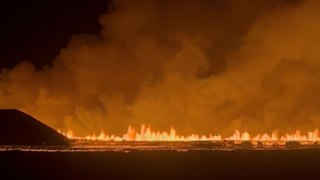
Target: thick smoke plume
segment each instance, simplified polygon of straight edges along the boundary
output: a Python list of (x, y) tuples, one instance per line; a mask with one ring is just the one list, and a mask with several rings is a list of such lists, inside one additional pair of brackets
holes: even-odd
[(316, 0), (228, 0), (224, 1), (208, 0), (117, 0), (112, 5), (112, 12), (101, 16), (99, 20), (103, 27), (100, 36), (86, 35), (75, 35), (67, 46), (53, 62), (53, 66), (37, 70), (30, 62), (22, 62), (13, 69), (2, 69), (0, 77), (0, 108), (18, 108), (38, 118), (51, 127), (63, 129), (71, 128), (78, 134), (98, 132), (103, 129), (110, 133), (121, 133), (130, 124), (134, 126), (144, 123), (150, 123), (154, 128), (162, 130), (167, 129), (172, 125), (182, 133), (198, 132), (230, 133), (236, 129), (245, 129), (253, 132), (262, 131), (269, 132), (274, 129), (288, 131), (296, 129), (309, 130), (320, 127), (320, 102), (319, 98), (320, 86), (320, 3)]

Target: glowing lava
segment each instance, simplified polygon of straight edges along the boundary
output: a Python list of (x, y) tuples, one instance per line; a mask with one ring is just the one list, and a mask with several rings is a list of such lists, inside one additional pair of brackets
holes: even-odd
[(270, 135), (266, 133), (254, 135), (255, 136), (251, 135), (247, 132), (242, 132), (242, 133), (238, 130), (235, 131), (232, 136), (228, 137), (223, 137), (220, 135), (211, 135), (213, 134), (206, 135), (192, 134), (188, 136), (184, 136), (177, 134), (176, 130), (172, 126), (169, 132), (151, 131), (150, 126), (142, 125), (139, 133), (133, 128), (129, 125), (127, 133), (122, 136), (108, 135), (102, 132), (98, 135), (89, 135), (85, 137), (78, 137), (73, 134), (72, 130), (68, 130), (67, 132), (57, 131), (66, 136), (70, 139), (80, 140), (97, 141), (234, 141), (240, 143), (244, 141), (250, 141), (254, 143), (261, 142), (266, 145), (271, 144), (278, 143), (285, 143), (291, 141), (297, 141), (303, 144), (311, 144), (320, 141), (320, 138), (318, 129), (307, 133), (308, 134), (303, 134), (298, 130), (293, 133), (286, 133), (283, 135), (279, 135), (277, 131), (273, 131)]

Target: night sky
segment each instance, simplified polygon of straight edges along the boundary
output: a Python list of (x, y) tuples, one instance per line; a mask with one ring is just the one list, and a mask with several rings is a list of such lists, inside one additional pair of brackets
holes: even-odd
[(12, 68), (16, 64), (21, 61), (31, 61), (35, 66), (39, 68), (46, 64), (50, 64), (53, 58), (57, 56), (61, 48), (66, 47), (69, 40), (75, 34), (89, 33), (90, 34), (99, 34), (100, 29), (100, 25), (98, 21), (98, 17), (107, 11), (108, 4), (109, 0), (94, 0), (96, 1), (87, 0), (77, 1), (77, 3), (70, 1), (54, 0), (56, 1), (37, 1), (33, 0), (29, 1), (8, 0), (2, 1), (0, 14), (1, 20), (0, 46), (1, 50), (0, 57), (0, 68), (8, 67)]

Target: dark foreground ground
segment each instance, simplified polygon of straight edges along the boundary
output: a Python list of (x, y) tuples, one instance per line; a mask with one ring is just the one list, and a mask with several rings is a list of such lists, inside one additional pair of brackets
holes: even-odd
[(226, 151), (191, 151), (187, 152), (167, 151), (133, 151), (128, 153), (120, 152), (24, 152), (18, 151), (0, 152), (0, 162), (1, 176), (5, 177), (9, 175), (8, 179), (31, 179), (120, 179), (118, 180), (127, 179), (237, 179), (241, 180), (252, 179), (320, 179), (320, 149), (306, 149), (304, 150), (248, 150)]

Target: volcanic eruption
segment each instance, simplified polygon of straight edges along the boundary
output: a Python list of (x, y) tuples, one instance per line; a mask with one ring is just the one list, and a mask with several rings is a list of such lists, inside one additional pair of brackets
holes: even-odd
[[(123, 139), (123, 131), (129, 126), (138, 127), (142, 124), (150, 124), (164, 136), (171, 137), (172, 132), (179, 132), (183, 140), (195, 133), (200, 134), (193, 139), (224, 139), (230, 137), (237, 129), (243, 133), (250, 132), (250, 139), (259, 138), (272, 139), (274, 129), (279, 132), (278, 141), (291, 135), (307, 140), (318, 136), (316, 129), (320, 126), (320, 104), (316, 96), (320, 90), (320, 73), (319, 49), (320, 45), (319, 2), (315, 0), (284, 0), (240, 1), (236, 0), (218, 1), (203, 0), (197, 1), (186, 0), (163, 1), (118, 0), (110, 4), (108, 12), (99, 18), (102, 28), (100, 35), (76, 35), (72, 37), (67, 47), (63, 48), (52, 64), (39, 69), (29, 62), (21, 62), (12, 69), (2, 69), (0, 76), (0, 109), (14, 108), (19, 109), (37, 118), (50, 127), (66, 132), (70, 130), (79, 137), (84, 137), (104, 131), (110, 138), (112, 134)], [(133, 140), (143, 136), (141, 132), (135, 134)], [(171, 126), (177, 129), (169, 131), (161, 133)], [(133, 133), (129, 130), (126, 139)], [(244, 137), (236, 135), (235, 139)], [(301, 130), (301, 134), (294, 131)], [(147, 129), (143, 134), (149, 133)]]
[[(55, 0), (43, 2), (19, 1), (13, 6), (17, 11), (8, 10), (2, 2), (5, 21), (1, 21), (4, 38), (0, 42), (5, 45), (0, 54), (0, 163), (1, 175), (13, 179), (198, 179), (319, 179), (320, 149), (320, 103), (318, 96), (320, 89), (320, 0), (92, 0), (71, 2)], [(24, 50), (39, 57), (48, 55), (41, 47), (49, 49), (62, 49), (52, 58), (37, 60), (21, 55)], [(106, 6), (105, 12), (96, 21), (96, 30), (89, 16), (102, 1)], [(83, 27), (95, 29), (96, 34), (77, 34), (84, 31), (69, 21), (80, 23)], [(68, 38), (63, 47), (55, 44), (65, 34)], [(15, 22), (22, 16), (39, 21), (29, 21)], [(63, 31), (56, 31), (57, 20)], [(10, 60), (1, 57), (5, 53), (9, 53)], [(18, 48), (15, 53), (10, 53), (12, 47)], [(80, 6), (84, 2), (94, 6)], [(42, 43), (37, 43), (39, 39), (48, 39)], [(58, 6), (56, 10), (52, 10), (52, 5)], [(13, 59), (20, 63), (12, 65)], [(10, 32), (17, 38), (9, 37)], [(80, 7), (78, 14), (73, 12)]]

